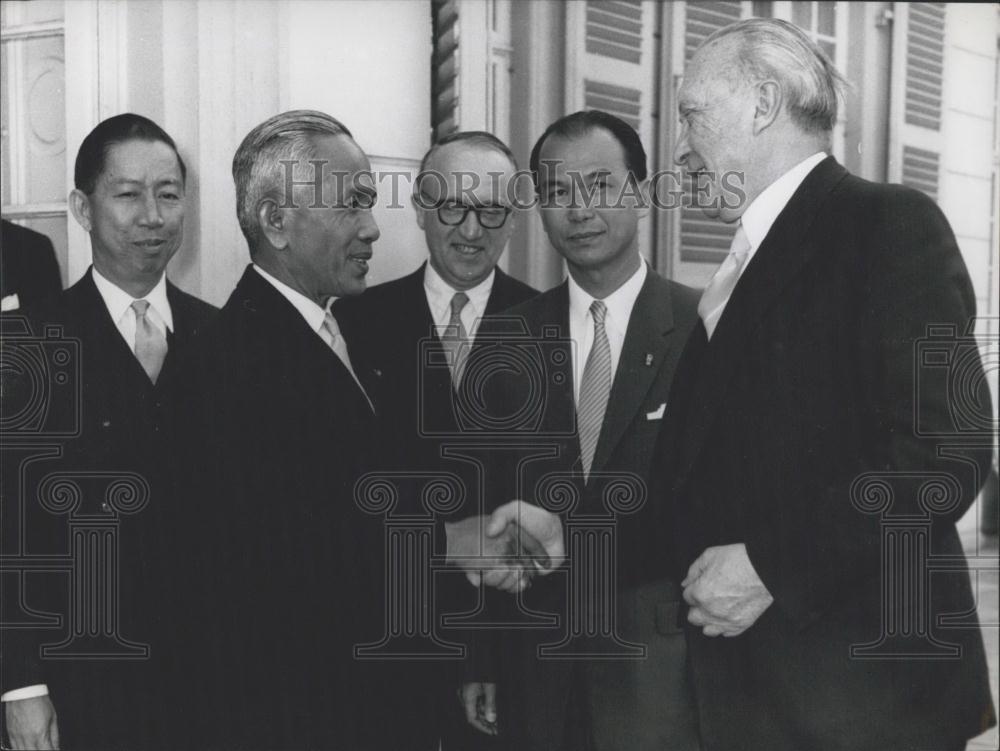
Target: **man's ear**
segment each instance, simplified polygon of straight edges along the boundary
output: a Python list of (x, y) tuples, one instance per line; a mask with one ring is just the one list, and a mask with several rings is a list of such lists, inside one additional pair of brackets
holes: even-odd
[(758, 135), (772, 124), (780, 112), (783, 102), (783, 97), (781, 87), (776, 81), (767, 80), (758, 84), (756, 88), (755, 110), (753, 131), (754, 135)]
[(636, 208), (638, 217), (643, 218), (649, 214), (651, 205), (651, 180), (648, 178), (638, 183), (638, 203)]
[(257, 205), (256, 219), (260, 230), (275, 249), (284, 249), (288, 246), (287, 225), (287, 218), (284, 210), (271, 198), (265, 198)]
[(416, 195), (411, 195), (411, 203), (415, 210), (417, 223), (421, 230), (425, 229), (426, 217), (426, 209), (422, 206)]
[(91, 210), (89, 197), (82, 191), (78, 189), (75, 189), (70, 192), (68, 201), (70, 210), (76, 220), (84, 230), (89, 233), (92, 229)]

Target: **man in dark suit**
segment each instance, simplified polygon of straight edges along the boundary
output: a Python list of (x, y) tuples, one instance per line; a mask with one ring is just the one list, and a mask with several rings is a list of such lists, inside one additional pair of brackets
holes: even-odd
[[(701, 297), (698, 322), (678, 367), (656, 460), (671, 510), (659, 531), (682, 554), (677, 562), (690, 612), (689, 644), (703, 739), (706, 749), (817, 749), (956, 751), (995, 722), (975, 605), (955, 521), (969, 507), (988, 469), (989, 453), (945, 446), (935, 435), (988, 433), (993, 419), (976, 348), (965, 347), (964, 371), (944, 373), (971, 385), (968, 400), (956, 406), (932, 362), (918, 357), (929, 326), (949, 327), (955, 356), (976, 309), (970, 280), (946, 219), (926, 195), (898, 186), (872, 184), (848, 174), (828, 153), (836, 117), (839, 74), (814, 42), (797, 27), (782, 21), (751, 19), (724, 28), (705, 41), (690, 63), (678, 97), (682, 126), (674, 157), (700, 180), (713, 204), (707, 212), (739, 224), (732, 250)], [(931, 578), (925, 566), (940, 554), (952, 568)], [(742, 196), (724, 192), (735, 174), (742, 176)], [(893, 545), (908, 522), (913, 548)], [(959, 411), (969, 417), (965, 426), (954, 423)]]
[[(359, 297), (340, 299), (333, 308), (349, 342), (366, 348), (368, 359), (381, 371), (384, 397), (380, 409), (386, 417), (387, 429), (380, 458), (383, 468), (402, 471), (450, 473), (461, 478), (467, 493), (466, 507), (453, 512), (454, 519), (481, 513), (480, 500), (472, 490), (477, 486), (475, 469), (466, 461), (447, 457), (444, 448), (452, 443), (459, 426), (454, 409), (462, 365), (474, 348), (480, 321), (536, 295), (537, 291), (504, 273), (497, 265), (514, 228), (512, 209), (516, 162), (507, 145), (491, 134), (482, 131), (457, 132), (438, 141), (424, 156), (414, 188), (413, 201), (418, 224), (424, 231), (430, 259), (408, 276), (373, 287)], [(412, 711), (408, 724), (410, 734), (427, 736), (425, 747), (436, 749), (438, 737), (445, 734), (447, 744), (469, 751), (479, 739), (467, 729), (464, 718), (455, 718), (453, 670), (440, 663), (410, 664), (401, 669), (414, 684), (409, 700)], [(455, 575), (437, 579), (437, 613), (469, 611), (475, 607), (477, 592)], [(419, 488), (413, 488), (403, 500), (419, 513)], [(451, 367), (433, 367), (428, 364), (450, 358)]]
[[(678, 621), (681, 588), (663, 571), (663, 541), (649, 533), (657, 504), (644, 492), (675, 366), (696, 317), (696, 291), (657, 276), (639, 256), (638, 223), (649, 201), (645, 151), (633, 127), (600, 110), (570, 114), (552, 124), (537, 142), (530, 157), (544, 227), (553, 246), (567, 262), (567, 282), (507, 312), (524, 323), (528, 340), (538, 343), (547, 362), (571, 364), (568, 371), (546, 377), (543, 418), (526, 437), (531, 445), (550, 435), (557, 451), (554, 457), (515, 457), (503, 478), (517, 478), (518, 485), (502, 493), (545, 503), (556, 497), (554, 482), (571, 489), (577, 500), (566, 516), (568, 525), (590, 518), (613, 527), (612, 555), (604, 556), (599, 548), (575, 547), (571, 536), (568, 580), (549, 576), (524, 594), (523, 605), (533, 611), (559, 614), (555, 628), (511, 629), (500, 636), (497, 712), (501, 738), (510, 749), (698, 749), (697, 723), (685, 665), (685, 637)], [(533, 392), (532, 380), (515, 370), (497, 387), (501, 414), (509, 414)], [(574, 630), (596, 622), (618, 624), (601, 638), (571, 640)], [(475, 701), (488, 687), (474, 684), (465, 689), (466, 701)], [(590, 596), (597, 581), (608, 581), (602, 597)], [(540, 647), (560, 644), (549, 655)]]
[[(47, 327), (59, 326), (63, 338), (78, 340), (81, 383), (71, 385), (79, 401), (52, 403), (48, 423), (70, 424), (78, 414), (78, 435), (57, 442), (62, 455), (54, 461), (36, 462), (27, 470), (23, 503), (24, 553), (62, 556), (72, 549), (67, 520), (35, 506), (35, 491), (43, 479), (55, 471), (67, 473), (82, 500), (72, 515), (115, 522), (114, 493), (92, 485), (96, 478), (114, 479), (123, 472), (138, 478), (130, 488), (149, 507), (117, 521), (117, 582), (111, 579), (103, 606), (94, 602), (86, 588), (66, 591), (66, 578), (52, 574), (32, 580), (25, 593), (28, 605), (37, 610), (65, 614), (71, 595), (79, 604), (70, 634), (79, 638), (96, 630), (108, 641), (98, 653), (78, 640), (78, 652), (56, 650), (63, 659), (39, 659), (39, 644), (58, 640), (42, 631), (5, 632), (3, 689), (8, 733), (16, 748), (50, 748), (61, 742), (72, 748), (116, 749), (143, 746), (152, 741), (145, 702), (153, 679), (143, 652), (133, 648), (149, 639), (154, 608), (144, 581), (157, 533), (150, 525), (150, 508), (163, 503), (160, 479), (164, 463), (157, 451), (161, 398), (182, 350), (216, 311), (213, 307), (177, 289), (166, 279), (165, 268), (183, 239), (185, 167), (172, 139), (155, 122), (130, 113), (103, 120), (82, 142), (75, 164), (75, 188), (68, 199), (72, 215), (90, 234), (94, 265), (68, 290), (26, 310), (26, 319), (36, 337), (45, 337)], [(104, 550), (89, 551), (110, 566)], [(74, 581), (86, 576), (77, 560)], [(101, 609), (116, 611), (110, 621)], [(7, 496), (5, 504), (20, 500)], [(80, 623), (90, 624), (80, 633)]]
[(51, 240), (42, 234), (3, 219), (0, 235), (0, 295), (2, 299), (4, 312), (30, 306), (45, 298), (56, 294), (62, 290), (60, 271)]
[[(378, 230), (371, 211), (376, 195), (368, 160), (344, 125), (324, 113), (300, 110), (281, 113), (256, 126), (243, 140), (233, 160), (239, 222), (250, 247), (251, 262), (217, 320), (190, 353), (172, 399), (176, 416), (170, 440), (181, 461), (170, 536), (178, 541), (177, 572), (190, 585), (175, 609), (173, 654), (178, 674), (200, 676), (173, 696), (170, 704), (181, 707), (171, 740), (176, 746), (251, 749), (296, 748), (393, 749), (424, 748), (406, 723), (412, 696), (379, 681), (385, 675), (376, 664), (355, 658), (355, 645), (374, 643), (383, 635), (385, 532), (370, 499), (355, 498), (355, 482), (378, 465), (377, 415), (382, 411), (384, 388), (364, 349), (346, 340), (330, 307), (333, 298), (361, 295)], [(512, 534), (482, 538), (483, 516), (439, 528), (448, 555), (468, 557), (475, 548), (507, 555)]]

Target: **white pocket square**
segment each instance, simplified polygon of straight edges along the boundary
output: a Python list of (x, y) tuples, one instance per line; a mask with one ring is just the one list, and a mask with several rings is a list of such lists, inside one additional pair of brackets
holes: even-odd
[(646, 419), (650, 421), (662, 419), (665, 412), (666, 403), (662, 403), (659, 408), (653, 411), (646, 413)]
[(16, 293), (3, 297), (0, 301), (0, 312), (7, 312), (17, 310), (20, 308), (19, 298), (17, 293)]

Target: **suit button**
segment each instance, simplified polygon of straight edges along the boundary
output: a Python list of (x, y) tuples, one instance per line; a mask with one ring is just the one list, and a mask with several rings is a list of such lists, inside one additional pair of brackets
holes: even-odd
[(101, 424), (103, 428), (109, 428), (111, 425), (111, 421), (107, 419), (104, 419)]

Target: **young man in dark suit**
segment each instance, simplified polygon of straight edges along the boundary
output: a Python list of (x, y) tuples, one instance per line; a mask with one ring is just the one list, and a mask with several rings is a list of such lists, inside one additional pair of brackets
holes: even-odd
[[(502, 490), (498, 500), (509, 495), (545, 504), (556, 497), (554, 482), (578, 499), (566, 514), (567, 523), (579, 524), (584, 517), (613, 519), (612, 554), (598, 558), (598, 550), (571, 547), (567, 577), (542, 579), (522, 596), (525, 609), (559, 615), (555, 627), (502, 631), (496, 656), (499, 685), (467, 683), (463, 694), (470, 707), (486, 705), (476, 724), (488, 731), (487, 714), (495, 716), (504, 746), (513, 749), (698, 749), (697, 725), (685, 665), (685, 638), (678, 624), (680, 588), (663, 567), (663, 541), (650, 533), (659, 500), (645, 495), (652, 466), (652, 449), (660, 428), (676, 363), (696, 317), (696, 291), (657, 276), (640, 256), (638, 223), (649, 201), (645, 153), (636, 131), (620, 119), (597, 110), (571, 114), (553, 123), (535, 144), (531, 161), (543, 224), (552, 245), (566, 261), (569, 276), (563, 284), (507, 312), (524, 323), (528, 340), (538, 343), (547, 363), (566, 363), (570, 368), (546, 376), (541, 422), (524, 437), (533, 449), (550, 435), (555, 457), (517, 457), (502, 477), (519, 485)], [(515, 370), (494, 388), (500, 415), (513, 413), (533, 392), (529, 370)], [(556, 645), (586, 623), (618, 623), (606, 640), (568, 642), (549, 657), (538, 652), (541, 645)], [(583, 582), (599, 580), (608, 588), (600, 599)], [(627, 513), (616, 513), (615, 505), (632, 506)], [(625, 497), (609, 501), (625, 486)], [(576, 650), (578, 659), (564, 659)]]
[[(171, 443), (180, 460), (171, 534), (182, 543), (175, 566), (190, 587), (177, 604), (173, 648), (177, 673), (200, 676), (172, 697), (180, 708), (172, 743), (215, 748), (263, 749), (286, 748), (423, 749), (423, 738), (407, 721), (418, 685), (381, 682), (383, 665), (355, 658), (355, 646), (376, 642), (384, 633), (386, 547), (383, 520), (356, 492), (354, 483), (379, 466), (379, 418), (385, 408), (385, 387), (366, 350), (344, 336), (332, 299), (361, 295), (378, 230), (371, 211), (376, 195), (368, 160), (345, 126), (325, 113), (299, 110), (279, 114), (258, 125), (244, 138), (233, 159), (238, 215), (252, 261), (218, 318), (187, 357), (172, 403)], [(483, 517), (440, 527), (448, 556), (468, 556), (472, 548), (505, 556), (513, 541), (509, 533), (482, 538)]]
[[(136, 114), (122, 114), (101, 122), (82, 142), (75, 164), (75, 188), (68, 199), (72, 215), (90, 235), (94, 264), (73, 287), (23, 311), (35, 337), (45, 338), (50, 327), (60, 328), (62, 339), (77, 340), (80, 382), (71, 384), (75, 399), (53, 403), (49, 424), (79, 422), (77, 436), (58, 441), (60, 458), (32, 464), (26, 475), (24, 505), (25, 553), (63, 555), (72, 548), (66, 517), (50, 514), (34, 503), (34, 491), (47, 473), (65, 472), (83, 497), (74, 515), (92, 515), (94, 519), (114, 517), (111, 490), (102, 504), (103, 490), (90, 487), (96, 477), (126, 473), (138, 477), (132, 490), (148, 507), (119, 520), (117, 546), (118, 581), (109, 581), (100, 606), (88, 597), (88, 589), (73, 589), (82, 622), (114, 626), (100, 655), (64, 654), (62, 659), (38, 659), (39, 643), (58, 641), (43, 631), (5, 632), (3, 688), (7, 730), (15, 747), (46, 748), (61, 742), (75, 748), (131, 748), (153, 742), (148, 723), (148, 694), (154, 679), (146, 661), (124, 642), (148, 640), (154, 611), (145, 579), (158, 531), (151, 526), (152, 508), (164, 502), (162, 475), (165, 463), (158, 442), (163, 389), (173, 376), (179, 354), (217, 310), (180, 290), (166, 279), (165, 268), (182, 241), (186, 168), (172, 139), (155, 123)], [(63, 578), (51, 573), (47, 579), (35, 579), (25, 593), (30, 608), (63, 614), (69, 599)], [(110, 622), (94, 610), (99, 607), (116, 611)], [(83, 576), (79, 561), (74, 576)]]
[[(837, 115), (838, 72), (806, 33), (784, 21), (753, 19), (727, 26), (707, 39), (690, 62), (678, 97), (682, 127), (673, 157), (699, 177), (712, 199), (707, 213), (739, 224), (730, 256), (723, 262), (699, 303), (699, 320), (682, 356), (655, 464), (665, 472), (660, 491), (670, 508), (658, 533), (680, 553), (677, 563), (689, 607), (689, 643), (705, 748), (711, 751), (744, 748), (796, 751), (804, 748), (957, 751), (996, 721), (975, 605), (955, 522), (970, 505), (989, 468), (989, 451), (960, 445), (986, 441), (995, 422), (977, 349), (965, 336), (976, 309), (970, 280), (950, 227), (935, 203), (916, 190), (858, 180), (827, 155)], [(936, 344), (962, 359), (961, 373), (919, 356), (932, 327), (952, 333)], [(956, 403), (944, 378), (961, 377), (969, 392)], [(930, 575), (925, 566), (938, 555), (950, 560), (950, 572)], [(962, 627), (947, 628), (961, 614)]]
[(0, 234), (0, 294), (3, 312), (7, 312), (31, 306), (48, 297), (59, 293), (62, 289), (60, 271), (51, 240), (45, 235), (3, 219)]

